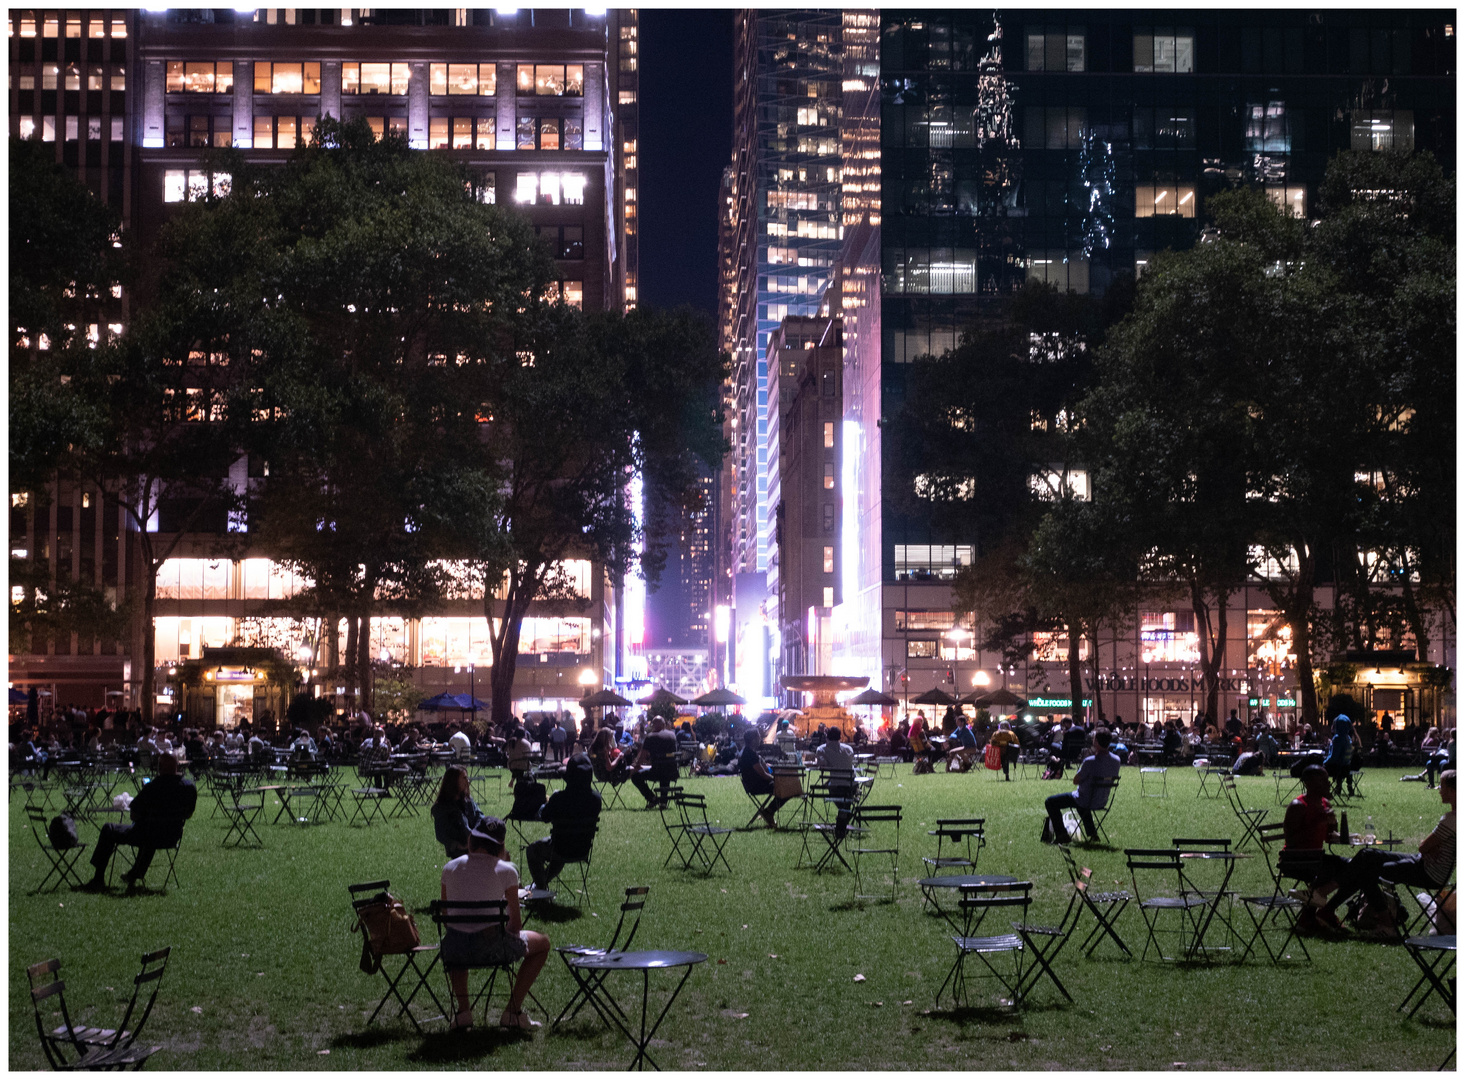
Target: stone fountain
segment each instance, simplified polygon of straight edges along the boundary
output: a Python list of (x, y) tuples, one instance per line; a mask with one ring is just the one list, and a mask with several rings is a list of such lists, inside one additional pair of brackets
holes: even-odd
[(785, 689), (813, 694), (813, 702), (802, 710), (803, 715), (796, 723), (797, 734), (805, 738), (821, 724), (826, 727), (837, 726), (846, 737), (851, 734), (855, 721), (845, 709), (836, 702), (836, 694), (862, 689), (868, 685), (870, 677), (819, 675), (791, 675), (781, 677), (780, 682)]

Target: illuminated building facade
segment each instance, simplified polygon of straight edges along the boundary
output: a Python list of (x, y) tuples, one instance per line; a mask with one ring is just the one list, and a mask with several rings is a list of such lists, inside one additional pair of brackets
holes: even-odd
[[(513, 204), (528, 216), (556, 259), (565, 301), (589, 309), (619, 309), (637, 302), (638, 14), (630, 9), (222, 9), (10, 11), (11, 133), (55, 143), (58, 158), (122, 213), (140, 248), (185, 204), (221, 180), (201, 166), (210, 147), (233, 147), (263, 165), (284, 160), (309, 137), (317, 115), (365, 119), (377, 134), (400, 133), (416, 149), (450, 154), (476, 171), (484, 200)], [(279, 613), (300, 586), (262, 551), (219, 557), (216, 533), (188, 534), (159, 574), (154, 638), (159, 671), (200, 656), (202, 648), (267, 647), (329, 667), (345, 642), (329, 629)], [(571, 559), (566, 571), (589, 608), (574, 616), (533, 609), (525, 624), (514, 693), (517, 711), (560, 707), (583, 696), (583, 682), (608, 683), (619, 673), (641, 614), (596, 564)], [(101, 520), (87, 490), (48, 492), (49, 521), (34, 512), (42, 500), (12, 492), (12, 557), (49, 560), (52, 573), (124, 591), (137, 563), (124, 521)], [(371, 657), (415, 667), (422, 690), (464, 692), (486, 688), (490, 652), (482, 602), (466, 586), (441, 610), (420, 618), (373, 618)], [(104, 691), (133, 692), (127, 646), (71, 640), (46, 642), (36, 656), (11, 656), (12, 681), (54, 686), (58, 699), (98, 706)], [(164, 534), (180, 529), (165, 503), (150, 528)], [(219, 718), (238, 716), (238, 703), (219, 700)], [(119, 297), (116, 332), (121, 334), (127, 297)]]
[[(1044, 713), (1067, 710), (1066, 650), (1062, 641), (1035, 640), (1027, 661), (1003, 671), (997, 656), (974, 649), (972, 632), (954, 617), (949, 581), (976, 554), (981, 538), (943, 533), (921, 514), (901, 514), (887, 495), (915, 484), (880, 440), (879, 420), (903, 407), (911, 361), (955, 347), (964, 328), (999, 314), (1002, 299), (1033, 279), (1094, 296), (1143, 271), (1154, 252), (1194, 244), (1205, 197), (1239, 183), (1254, 184), (1298, 216), (1311, 215), (1327, 162), (1339, 150), (1429, 149), (1449, 174), (1455, 163), (1454, 25), (1450, 11), (998, 10), (883, 11), (874, 44), (845, 15), (842, 129), (845, 237), (829, 306), (845, 319), (842, 603), (835, 613), (835, 673), (877, 676), (881, 688), (902, 698), (938, 686), (959, 693), (1006, 682)], [(1157, 602), (1099, 649), (1104, 711), (1131, 719), (1192, 715), (1197, 709), (1195, 630), (1190, 612)], [(1222, 709), (1290, 711), (1288, 637), (1257, 580), (1232, 598)], [(1453, 667), (1453, 629), (1440, 626), (1423, 661)], [(1427, 695), (1392, 694), (1380, 698), (1416, 715)], [(862, 181), (876, 177), (880, 196), (855, 213)], [(879, 159), (868, 158), (869, 123), (878, 131)], [(878, 80), (879, 105), (860, 104)], [(856, 57), (860, 40), (878, 61)]]

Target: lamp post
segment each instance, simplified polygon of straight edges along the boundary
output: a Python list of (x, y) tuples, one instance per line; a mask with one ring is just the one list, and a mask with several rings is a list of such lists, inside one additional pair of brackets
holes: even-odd
[(960, 690), (961, 684), (959, 667), (960, 659), (961, 642), (969, 636), (970, 632), (963, 627), (957, 626), (947, 631), (945, 635), (953, 644), (953, 654), (952, 679), (957, 698), (961, 697)]

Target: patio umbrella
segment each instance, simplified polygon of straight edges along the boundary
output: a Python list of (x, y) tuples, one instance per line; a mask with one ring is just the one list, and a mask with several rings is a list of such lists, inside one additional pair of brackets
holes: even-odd
[(458, 695), (452, 695), (458, 703), (458, 707), (463, 709), (476, 711), (481, 710), (488, 710), (491, 705), (469, 694), (460, 694)]
[(447, 709), (462, 709), (471, 707), (464, 703), (460, 696), (446, 693), (441, 693), (419, 703), (416, 708), (427, 711), (441, 711)]
[(579, 704), (583, 707), (589, 708), (594, 707), (627, 707), (634, 704), (613, 690), (606, 688), (598, 691), (581, 700)]
[(652, 694), (637, 700), (637, 704), (646, 705), (652, 705), (668, 703), (674, 705), (687, 705), (687, 700), (663, 688), (657, 688)]
[(27, 703), (29, 694), (12, 686), (9, 690), (9, 704), (14, 705), (22, 705)]
[(911, 703), (920, 705), (945, 706), (955, 705), (957, 698), (939, 688), (933, 688), (911, 699)]
[(992, 692), (971, 695), (970, 700), (963, 698), (964, 702), (980, 707), (998, 706), (1016, 709), (1027, 705), (1026, 701), (1004, 688), (1000, 688)]
[(729, 705), (739, 705), (746, 704), (746, 700), (723, 687), (718, 687), (692, 700), (692, 704), (703, 707), (725, 707)]
[(846, 704), (860, 706), (894, 706), (898, 704), (898, 700), (873, 688), (867, 688), (849, 700)]

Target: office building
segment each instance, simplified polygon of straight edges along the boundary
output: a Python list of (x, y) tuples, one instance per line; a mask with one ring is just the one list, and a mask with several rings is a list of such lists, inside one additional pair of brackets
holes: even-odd
[[(529, 217), (558, 262), (560, 294), (572, 305), (611, 310), (635, 305), (637, 284), (638, 26), (634, 9), (198, 9), (11, 12), (11, 133), (56, 142), (58, 158), (121, 210), (137, 247), (144, 248), (179, 207), (224, 182), (203, 166), (209, 149), (230, 146), (261, 165), (282, 162), (309, 139), (317, 115), (365, 120), (378, 135), (400, 134), (417, 150), (450, 154), (476, 173), (484, 200), (510, 204)], [(266, 646), (296, 661), (305, 642), (323, 669), (342, 651), (344, 637), (281, 612), (299, 585), (261, 550), (221, 557), (213, 535), (189, 534), (157, 575), (156, 662), (161, 673), (209, 648)], [(584, 682), (612, 682), (634, 642), (623, 631), (640, 619), (599, 565), (571, 559), (569, 575), (590, 605), (579, 616), (533, 610), (525, 622), (514, 694), (518, 711), (557, 707), (581, 697)], [(58, 577), (81, 576), (124, 594), (139, 565), (124, 522), (95, 521), (92, 491), (59, 489), (48, 498), (50, 521), (37, 520), (12, 492), (12, 548), (49, 561)], [(413, 667), (422, 690), (461, 692), (486, 686), (490, 652), (481, 600), (466, 594), (428, 617), (373, 617), (371, 657)], [(60, 698), (100, 705), (103, 690), (132, 692), (128, 645), (52, 641), (40, 657), (12, 657), (12, 681), (51, 685)], [(73, 668), (109, 652), (106, 679), (88, 676), (64, 689), (55, 659), (71, 652)], [(147, 526), (165, 534), (180, 527), (164, 512)], [(232, 721), (239, 711), (218, 697), (218, 716)], [(117, 333), (122, 331), (128, 297), (120, 297)]]

